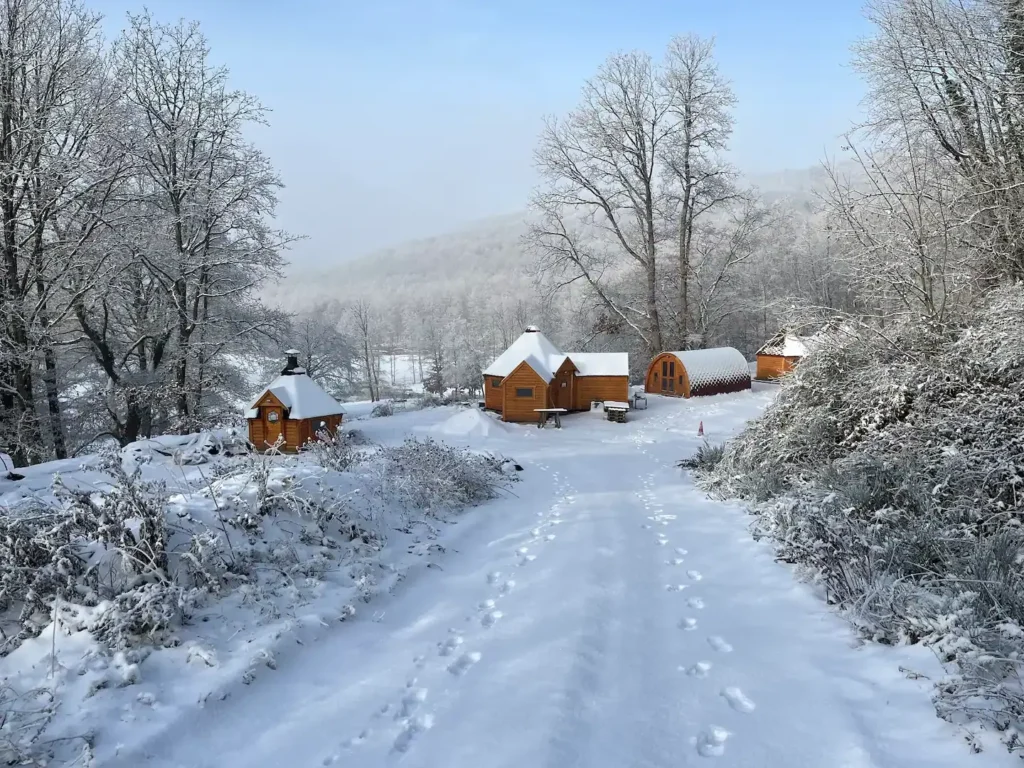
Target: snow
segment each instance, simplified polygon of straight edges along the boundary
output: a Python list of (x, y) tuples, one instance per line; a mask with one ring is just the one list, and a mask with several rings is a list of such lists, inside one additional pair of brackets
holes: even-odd
[(683, 364), (690, 383), (691, 391), (698, 391), (703, 388), (721, 383), (730, 383), (750, 378), (750, 366), (742, 354), (734, 348), (728, 347), (672, 352)]
[(265, 388), (249, 407), (246, 418), (254, 418), (252, 413), (260, 399), (269, 391), (276, 396), (289, 411), (289, 418), (299, 420), (341, 414), (345, 412), (341, 404), (328, 394), (307, 375), (303, 373), (294, 375), (281, 375)]
[(549, 381), (567, 357), (541, 331), (529, 331), (524, 333), (504, 352), (483, 371), (483, 375), (505, 377), (524, 361), (528, 361), (537, 373)]
[[(548, 362), (547, 362), (535, 355), (531, 354), (525, 357), (523, 361), (535, 371), (544, 381), (549, 383), (554, 378), (556, 370), (562, 363), (550, 357)], [(562, 361), (565, 360), (563, 355)]]
[(629, 376), (628, 353), (565, 353), (558, 349), (544, 334), (537, 330), (529, 330), (524, 333), (503, 353), (489, 366), (483, 371), (483, 375), (505, 377), (524, 361), (549, 383), (568, 356), (577, 369), (579, 376)]
[(452, 416), (440, 424), (432, 428), (431, 431), (440, 435), (460, 437), (487, 437), (508, 432), (508, 427), (489, 414), (475, 408), (465, 410)]
[(757, 353), (759, 355), (780, 356), (787, 357), (803, 357), (807, 355), (808, 350), (806, 340), (789, 333), (778, 335), (763, 346)]
[(629, 376), (629, 368), (628, 353), (570, 353), (569, 357), (578, 370), (580, 376)]
[[(260, 625), (240, 623), (241, 607), (228, 603), (195, 619), (179, 648), (156, 651), (144, 660), (114, 659), (105, 684), (77, 706), (61, 711), (62, 734), (94, 731), (95, 765), (107, 768), (248, 768), (340, 766), (469, 768), (671, 766), (711, 763), (735, 768), (810, 766), (873, 768), (995, 768), (1020, 762), (982, 733), (983, 752), (974, 755), (964, 741), (964, 731), (936, 718), (929, 694), (944, 672), (931, 651), (920, 647), (892, 647), (859, 642), (848, 625), (748, 532), (750, 518), (739, 506), (709, 500), (673, 462), (696, 451), (700, 421), (712, 442), (733, 436), (770, 401), (777, 389), (755, 383), (753, 391), (686, 400), (649, 395), (649, 406), (619, 425), (591, 412), (566, 416), (561, 431), (507, 424), (494, 431), (480, 429), (485, 413), (437, 408), (358, 422), (370, 440), (391, 443), (421, 429), (445, 434), (448, 441), (509, 456), (525, 468), (513, 494), (470, 511), (415, 555), (402, 555), (410, 539), (397, 533), (389, 568), (400, 568), (391, 588), (339, 623), (344, 598), (327, 590)], [(0, 663), (0, 679), (13, 679), (33, 664), (44, 682), (52, 638), (46, 633)], [(56, 638), (59, 666), (93, 677), (84, 632)]]

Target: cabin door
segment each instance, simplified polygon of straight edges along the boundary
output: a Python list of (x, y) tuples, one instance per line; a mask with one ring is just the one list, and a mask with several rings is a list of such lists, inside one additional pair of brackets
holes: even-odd
[(562, 371), (555, 379), (552, 385), (554, 388), (553, 407), (572, 410), (573, 396), (573, 375), (572, 371)]
[(272, 406), (264, 406), (264, 412), (266, 424), (265, 437), (267, 445), (274, 445), (280, 437), (282, 433), (282, 424), (283, 414), (281, 408)]

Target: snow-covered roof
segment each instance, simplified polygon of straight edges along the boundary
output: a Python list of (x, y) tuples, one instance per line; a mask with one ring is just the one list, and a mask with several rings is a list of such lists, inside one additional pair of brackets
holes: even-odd
[(569, 357), (578, 370), (578, 376), (629, 376), (629, 364), (628, 353), (569, 353)]
[(556, 358), (550, 358), (546, 361), (538, 356), (531, 354), (524, 358), (523, 362), (530, 366), (542, 379), (549, 383), (554, 377), (558, 367), (564, 362), (565, 356), (563, 355), (561, 361)]
[(780, 332), (757, 351), (757, 355), (765, 355), (789, 357), (805, 357), (808, 351), (806, 340), (787, 332)]
[(686, 370), (692, 394), (700, 394), (703, 389), (718, 389), (723, 385), (741, 384), (745, 382), (749, 386), (750, 376), (749, 365), (742, 353), (731, 347), (681, 351), (671, 353), (681, 361)]
[(575, 366), (579, 376), (629, 376), (628, 353), (565, 353), (560, 350), (542, 333), (530, 326), (511, 346), (483, 371), (483, 375), (506, 377), (519, 365), (524, 362), (530, 365), (545, 381), (549, 382), (568, 357)]
[(526, 360), (536, 372), (549, 382), (567, 356), (562, 352), (540, 331), (531, 330), (524, 333), (503, 353), (483, 371), (484, 375), (505, 377)]
[(289, 419), (306, 419), (341, 414), (345, 411), (340, 403), (327, 393), (306, 374), (280, 375), (268, 385), (252, 403), (247, 411), (247, 418), (256, 418), (254, 411), (260, 399), (269, 391), (289, 410)]

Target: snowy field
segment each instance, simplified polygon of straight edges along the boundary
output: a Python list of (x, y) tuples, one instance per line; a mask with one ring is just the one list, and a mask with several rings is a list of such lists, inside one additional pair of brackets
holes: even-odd
[(342, 623), (349, 587), (325, 581), (292, 607), (253, 626), (241, 622), (239, 605), (215, 605), (182, 633), (182, 643), (132, 663), (122, 658), (98, 673), (86, 634), (40, 636), (0, 662), (0, 677), (9, 683), (45, 684), (54, 642), (66, 695), (115, 672), (121, 677), (80, 697), (55, 725), (57, 735), (91, 732), (96, 766), (172, 768), (245, 768), (400, 765), (421, 768), (537, 768), (716, 765), (744, 768), (970, 768), (1020, 764), (992, 739), (980, 755), (968, 750), (963, 731), (935, 717), (929, 691), (943, 670), (928, 650), (860, 644), (846, 624), (747, 532), (749, 519), (740, 508), (708, 500), (674, 464), (696, 451), (701, 420), (709, 441), (720, 441), (736, 433), (770, 401), (777, 388), (755, 383), (753, 392), (684, 401), (651, 396), (649, 410), (632, 412), (626, 425), (610, 423), (599, 412), (570, 415), (559, 430), (503, 424), (473, 409), (440, 408), (354, 422), (374, 442), (393, 445), (414, 434), (512, 457), (524, 469), (505, 497), (452, 518), (431, 542), (395, 533), (379, 568), (390, 575), (389, 586)]

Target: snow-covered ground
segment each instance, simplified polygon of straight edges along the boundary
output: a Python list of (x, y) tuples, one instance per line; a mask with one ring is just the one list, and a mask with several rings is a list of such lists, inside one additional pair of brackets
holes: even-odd
[[(85, 706), (105, 719), (94, 740), (96, 765), (129, 768), (233, 768), (403, 765), (446, 768), (680, 766), (703, 764), (780, 768), (956, 768), (1020, 764), (993, 741), (981, 754), (972, 754), (958, 729), (936, 718), (929, 691), (943, 671), (928, 650), (860, 644), (846, 624), (747, 532), (749, 517), (738, 507), (708, 500), (674, 462), (695, 452), (699, 422), (712, 442), (734, 434), (766, 405), (778, 388), (756, 384), (753, 392), (684, 401), (650, 396), (649, 410), (632, 412), (626, 425), (607, 422), (599, 412), (570, 415), (559, 430), (502, 424), (475, 410), (438, 408), (357, 422), (365, 436), (382, 443), (399, 442), (411, 434), (503, 453), (523, 465), (522, 479), (505, 498), (473, 509), (444, 529), (424, 561), (347, 622), (323, 621), (326, 595), (279, 621), (273, 654), (246, 683), (224, 684), (223, 666), (252, 667), (270, 638), (212, 615), (195, 632), (195, 646), (221, 648), (224, 656), (173, 664), (175, 651), (158, 651), (140, 664), (137, 684), (100, 690)], [(76, 653), (74, 644), (59, 650), (65, 663)]]

